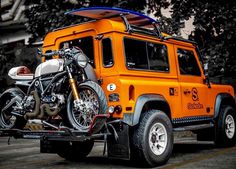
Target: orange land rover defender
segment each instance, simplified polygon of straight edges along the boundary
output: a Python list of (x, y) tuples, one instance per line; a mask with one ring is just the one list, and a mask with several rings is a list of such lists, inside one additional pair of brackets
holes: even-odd
[[(231, 146), (235, 144), (236, 140), (236, 134), (235, 127), (236, 121), (234, 91), (231, 86), (211, 84), (207, 76), (207, 68), (203, 70), (203, 63), (196, 44), (191, 41), (167, 35), (160, 32), (156, 21), (144, 15), (131, 11), (116, 8), (112, 8), (92, 7), (94, 8), (84, 8), (67, 13), (70, 14), (91, 18), (88, 22), (58, 29), (52, 32), (48, 33), (44, 40), (43, 49), (44, 53), (62, 48), (65, 46), (77, 46), (82, 49), (89, 59), (95, 73), (95, 79), (92, 72), (88, 73), (88, 77), (101, 85), (106, 95), (108, 103), (108, 111), (110, 115), (106, 125), (111, 128), (110, 133), (107, 138), (108, 156), (112, 158), (133, 159), (151, 166), (163, 164), (168, 161), (172, 152), (173, 144), (173, 132), (180, 131), (194, 131), (197, 135), (198, 140), (214, 140), (217, 145), (222, 146)], [(76, 156), (76, 149), (70, 149), (64, 158), (73, 159), (71, 156)], [(91, 149), (87, 152), (84, 152), (84, 157), (88, 154)], [(88, 151), (83, 148), (77, 151)]]

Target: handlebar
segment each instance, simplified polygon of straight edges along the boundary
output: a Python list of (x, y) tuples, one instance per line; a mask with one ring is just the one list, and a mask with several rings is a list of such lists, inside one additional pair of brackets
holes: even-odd
[(53, 51), (48, 53), (42, 54), (40, 55), (43, 57), (52, 57), (59, 54), (58, 53), (57, 51)]
[(65, 49), (61, 49), (57, 51), (55, 50), (56, 51), (47, 52), (49, 53), (42, 54), (42, 52), (38, 52), (38, 54), (42, 57), (52, 57), (58, 55), (63, 58), (63, 57), (67, 57), (67, 58), (71, 57), (74, 52), (73, 50), (74, 48), (71, 49), (69, 48)]

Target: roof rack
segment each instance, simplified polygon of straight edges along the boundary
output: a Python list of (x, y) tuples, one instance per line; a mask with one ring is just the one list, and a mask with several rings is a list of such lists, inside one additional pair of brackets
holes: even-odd
[[(80, 9), (67, 12), (66, 14), (75, 15), (92, 19), (94, 20), (109, 19), (116, 21), (123, 21), (125, 25), (126, 29), (125, 31), (129, 33), (136, 32), (145, 33), (158, 36), (158, 38), (162, 38), (162, 35), (159, 26), (159, 21), (157, 21), (151, 18), (150, 17), (134, 11), (119, 8), (101, 7), (91, 7), (89, 8), (80, 8)], [(150, 27), (154, 28), (154, 32), (153, 30), (144, 29), (147, 28), (152, 28)]]
[[(125, 26), (125, 31), (129, 33), (139, 33), (154, 36), (159, 38), (162, 40), (169, 40), (171, 39), (189, 43), (196, 45), (196, 42), (179, 37), (171, 36), (163, 36), (162, 34), (159, 26), (160, 22), (150, 17), (140, 13), (133, 11), (119, 8), (101, 7), (90, 7), (88, 8), (82, 8), (75, 10), (67, 12), (64, 14), (77, 15), (83, 17), (89, 18), (93, 20), (110, 19), (116, 21), (123, 21)], [(149, 29), (146, 28), (153, 28), (153, 30)]]

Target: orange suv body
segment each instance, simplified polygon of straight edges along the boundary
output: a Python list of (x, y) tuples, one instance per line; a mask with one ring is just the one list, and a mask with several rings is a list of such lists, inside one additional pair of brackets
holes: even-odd
[[(45, 53), (65, 47), (74, 46), (80, 47), (88, 57), (95, 73), (96, 79), (90, 78), (98, 82), (102, 87), (106, 94), (109, 108), (110, 117), (107, 124), (119, 123), (114, 128), (113, 135), (121, 137), (115, 141), (108, 136), (108, 156), (110, 157), (127, 159), (134, 156), (150, 166), (154, 166), (165, 163), (170, 157), (173, 146), (173, 135), (172, 131), (184, 131), (188, 130), (193, 131), (197, 134), (199, 140), (215, 140), (216, 144), (221, 145), (230, 145), (235, 144), (235, 108), (234, 91), (232, 87), (227, 85), (218, 85), (210, 83), (203, 70), (203, 63), (198, 51), (197, 46), (194, 42), (160, 33), (140, 27), (132, 27), (128, 22), (135, 22), (135, 18), (150, 19), (146, 16), (132, 12), (126, 11), (122, 14), (122, 10), (102, 8), (94, 8), (90, 11), (85, 8), (79, 11), (83, 16), (88, 12), (89, 16), (100, 12), (103, 18), (72, 26), (61, 28), (47, 34), (44, 40), (43, 49)], [(114, 19), (110, 16), (105, 18), (104, 15), (108, 15), (113, 12), (123, 20)]]

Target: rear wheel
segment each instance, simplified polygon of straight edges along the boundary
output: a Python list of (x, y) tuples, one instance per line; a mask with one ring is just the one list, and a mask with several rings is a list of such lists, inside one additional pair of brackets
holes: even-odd
[(75, 105), (73, 97), (71, 92), (68, 98), (67, 109), (67, 115), (70, 126), (78, 130), (85, 132), (87, 132), (93, 121), (95, 116), (99, 114), (105, 114), (107, 109), (107, 103), (105, 94), (102, 88), (96, 83), (92, 81), (88, 81), (84, 83), (83, 83), (78, 86), (80, 101), (79, 105)]
[(149, 110), (142, 115), (140, 123), (138, 127), (134, 129), (134, 130), (131, 137), (131, 158), (132, 158), (136, 161), (138, 161), (152, 167), (166, 163), (170, 157), (173, 147), (173, 140), (172, 125), (169, 118), (168, 117), (165, 113), (159, 110)]
[(12, 112), (16, 111), (14, 109), (14, 107), (20, 106), (19, 105), (22, 100), (24, 96), (24, 93), (20, 90), (16, 88), (11, 88), (7, 90), (0, 96), (0, 127), (6, 129), (10, 129), (14, 128), (21, 129), (25, 126), (26, 122), (26, 120), (22, 117), (17, 116), (12, 113)]
[(236, 117), (235, 110), (230, 106), (222, 106), (219, 117), (217, 123), (216, 128), (215, 132), (216, 130), (215, 136), (216, 134), (215, 141), (216, 145), (222, 147), (232, 146), (235, 145), (236, 141)]
[(91, 151), (93, 147), (94, 143), (94, 141), (92, 140), (87, 140), (83, 142), (78, 142), (60, 141), (56, 142), (57, 152), (57, 154), (61, 157), (67, 159), (65, 160), (74, 161), (80, 161), (84, 159)]

